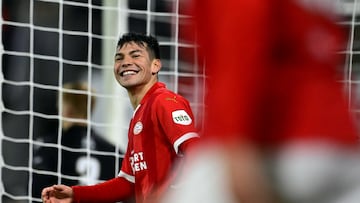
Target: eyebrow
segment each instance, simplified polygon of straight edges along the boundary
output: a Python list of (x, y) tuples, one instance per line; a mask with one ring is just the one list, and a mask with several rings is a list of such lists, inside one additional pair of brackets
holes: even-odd
[[(143, 51), (139, 49), (134, 49), (136, 50), (131, 50), (129, 53), (129, 55), (139, 52), (140, 53), (144, 52)], [(115, 57), (118, 56), (122, 56), (125, 54), (121, 53), (117, 53), (116, 52)]]

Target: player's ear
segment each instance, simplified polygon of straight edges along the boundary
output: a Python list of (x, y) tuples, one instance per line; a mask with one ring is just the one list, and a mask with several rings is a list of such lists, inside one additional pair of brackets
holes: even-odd
[(160, 59), (154, 59), (152, 62), (152, 73), (153, 75), (157, 74), (160, 70), (162, 66), (161, 61)]

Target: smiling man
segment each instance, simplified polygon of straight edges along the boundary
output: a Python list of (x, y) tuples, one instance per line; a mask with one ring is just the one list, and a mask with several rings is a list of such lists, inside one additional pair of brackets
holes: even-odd
[(194, 122), (194, 117), (188, 101), (181, 96), (167, 89), (165, 85), (158, 81), (158, 73), (161, 68), (159, 45), (155, 37), (131, 33), (122, 36), (118, 42), (115, 55), (114, 72), (116, 81), (127, 90), (132, 105), (135, 110), (129, 126), (127, 150), (118, 177), (93, 186), (75, 186), (55, 185), (42, 189), (42, 200), (47, 203), (92, 202), (119, 202), (135, 195), (136, 203), (143, 203), (156, 202), (162, 194), (170, 188), (178, 173), (177, 166), (179, 157), (187, 153), (197, 141), (199, 137)]

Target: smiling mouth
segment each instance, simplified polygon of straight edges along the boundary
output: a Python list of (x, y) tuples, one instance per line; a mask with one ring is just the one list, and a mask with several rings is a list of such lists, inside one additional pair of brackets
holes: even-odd
[(125, 71), (124, 71), (120, 73), (120, 76), (124, 76), (133, 75), (137, 74), (139, 71), (129, 70)]

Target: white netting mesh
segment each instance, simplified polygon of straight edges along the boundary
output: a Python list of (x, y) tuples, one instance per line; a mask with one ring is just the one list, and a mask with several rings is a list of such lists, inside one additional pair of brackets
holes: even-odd
[[(62, 92), (71, 91), (62, 87), (64, 83), (76, 81), (86, 82), (94, 91), (73, 91), (78, 94), (89, 94), (96, 98), (96, 106), (89, 120), (76, 120), (88, 124), (109, 141), (116, 143), (116, 147), (123, 152), (126, 145), (127, 128), (132, 111), (126, 92), (116, 82), (113, 77), (113, 60), (116, 43), (121, 34), (130, 31), (142, 32), (156, 36), (159, 40), (163, 62), (163, 69), (160, 74), (160, 78), (171, 89), (182, 94), (189, 99), (197, 117), (201, 116), (198, 110), (202, 106), (203, 71), (194, 65), (196, 55), (192, 44), (179, 37), (179, 32), (190, 23), (189, 16), (180, 13), (184, 6), (180, 0), (115, 1), (111, 0), (68, 0), (1, 0), (1, 27), (2, 31), (1, 42), (1, 91), (2, 101), (0, 106), (1, 114), (1, 169), (1, 202), (40, 202), (39, 194), (32, 195), (34, 189), (32, 183), (34, 179), (33, 174), (51, 176), (55, 182), (61, 182), (63, 178), (82, 182), (81, 178), (61, 173), (62, 164), (61, 159), (62, 154), (56, 151), (57, 171), (49, 171), (32, 167), (34, 160), (34, 148), (62, 149), (70, 153), (79, 153), (90, 159), (89, 154), (112, 157), (117, 166), (113, 170), (114, 177), (119, 169), (119, 159), (123, 154), (112, 153), (86, 149), (74, 149), (60, 145), (62, 120), (73, 120), (62, 117), (58, 112), (57, 103), (61, 113), (61, 98), (56, 96)], [(37, 138), (47, 134), (59, 135), (56, 143), (46, 142)], [(84, 173), (90, 176), (93, 168), (88, 167)], [(87, 133), (88, 141), (91, 134), (88, 129)], [(87, 113), (91, 113), (90, 106)]]
[[(1, 202), (41, 202), (37, 195), (32, 196), (33, 191), (32, 184), (33, 180), (32, 173), (43, 174), (55, 177), (55, 182), (60, 182), (62, 178), (79, 179), (60, 173), (61, 161), (59, 161), (55, 172), (38, 169), (33, 169), (33, 148), (38, 145), (55, 149), (64, 149), (71, 152), (88, 154), (108, 155), (121, 159), (121, 154), (100, 152), (91, 150), (76, 150), (62, 146), (58, 143), (47, 143), (35, 141), (41, 135), (55, 132), (59, 136), (61, 129), (60, 120), (64, 119), (58, 113), (56, 105), (62, 101), (55, 95), (64, 91), (63, 84), (72, 81), (85, 81), (96, 93), (85, 92), (97, 98), (96, 107), (90, 119), (80, 121), (87, 123), (108, 140), (116, 144), (118, 149), (124, 150), (126, 143), (127, 126), (132, 112), (126, 93), (113, 79), (112, 65), (116, 42), (120, 34), (130, 31), (142, 32), (154, 35), (160, 40), (163, 68), (160, 74), (160, 80), (165, 82), (169, 88), (185, 96), (192, 104), (196, 117), (200, 118), (202, 113), (204, 82), (203, 78), (204, 70), (198, 67), (194, 45), (182, 38), (180, 34), (191, 22), (191, 18), (184, 13), (186, 1), (180, 0), (71, 0), (2, 0), (0, 6), (0, 28), (1, 32), (0, 57), (1, 70), (0, 75), (1, 88), (0, 119), (0, 148), (1, 152), (0, 165), (1, 182), (0, 186)], [(356, 0), (342, 0), (338, 10), (346, 16), (345, 21), (339, 23), (349, 28), (349, 41), (347, 49), (339, 54), (346, 54), (347, 61), (343, 69), (347, 75), (342, 82), (348, 91), (355, 90), (356, 94), (350, 96), (352, 110), (359, 116), (360, 83), (359, 20), (360, 2)], [(114, 170), (114, 176), (118, 170), (118, 165)]]

